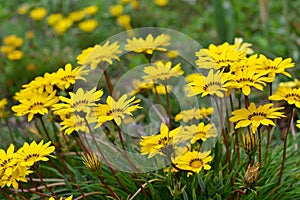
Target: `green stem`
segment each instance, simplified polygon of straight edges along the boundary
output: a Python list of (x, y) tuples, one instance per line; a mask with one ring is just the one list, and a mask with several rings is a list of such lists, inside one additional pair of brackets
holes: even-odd
[(169, 129), (171, 129), (172, 125), (171, 115), (171, 111), (169, 97), (167, 89), (167, 88), (166, 84), (164, 87), (165, 87), (166, 96), (167, 106), (168, 111), (169, 125)]

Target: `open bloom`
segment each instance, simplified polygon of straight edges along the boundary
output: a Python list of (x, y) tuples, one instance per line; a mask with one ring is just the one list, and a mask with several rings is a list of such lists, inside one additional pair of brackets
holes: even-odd
[[(187, 151), (186, 153), (179, 157), (175, 160), (175, 164), (179, 169), (186, 170), (191, 171), (189, 172), (199, 173), (202, 169), (203, 167), (206, 171), (207, 170), (211, 169), (211, 167), (208, 163), (213, 160), (213, 157), (209, 155), (212, 153), (209, 151), (202, 152), (194, 151)], [(190, 175), (190, 173), (187, 174)]]
[(90, 47), (84, 50), (83, 50), (81, 54), (77, 56), (78, 64), (85, 65), (90, 65), (91, 69), (95, 69), (99, 63), (100, 64), (102, 62), (106, 62), (112, 65), (113, 59), (119, 61), (119, 56), (118, 56), (122, 51), (118, 48), (120, 48), (119, 43), (115, 42), (111, 44), (110, 45), (108, 40), (105, 44), (101, 45), (95, 45), (94, 47)]
[(95, 109), (95, 114), (97, 118), (98, 123), (96, 127), (100, 126), (105, 122), (113, 120), (115, 121), (117, 125), (120, 125), (122, 121), (125, 117), (127, 115), (132, 116), (132, 112), (136, 110), (137, 109), (141, 108), (138, 103), (141, 101), (139, 99), (135, 101), (135, 97), (133, 97), (128, 100), (126, 100), (128, 95), (124, 94), (116, 101), (110, 96), (107, 97), (106, 104), (98, 104), (96, 108)]
[(55, 147), (54, 146), (50, 146), (51, 142), (50, 141), (44, 144), (44, 143), (43, 139), (41, 142), (37, 144), (35, 141), (29, 144), (26, 141), (23, 146), (23, 147), (18, 150), (15, 155), (15, 157), (20, 166), (25, 166), (29, 167), (33, 165), (35, 162), (40, 161), (47, 161), (49, 160), (48, 156), (55, 150)]
[(233, 69), (231, 69), (231, 66), (233, 66), (237, 63), (246, 58), (246, 50), (242, 50), (238, 48), (239, 44), (231, 45), (226, 42), (221, 45), (216, 46), (212, 44), (210, 45), (209, 45), (208, 49), (202, 49), (196, 53), (197, 58), (198, 56), (198, 60), (196, 60), (196, 64), (199, 68), (214, 69), (229, 71)]
[(158, 36), (154, 38), (152, 35), (153, 34), (148, 34), (145, 40), (142, 38), (138, 38), (138, 39), (134, 37), (130, 40), (131, 39), (127, 39), (127, 43), (125, 46), (125, 50), (129, 51), (133, 51), (139, 53), (153, 54), (154, 51), (167, 51), (167, 49), (163, 47), (165, 47), (170, 45), (170, 38), (168, 35), (164, 34), (158, 35)]
[(98, 25), (98, 21), (93, 19), (88, 19), (90, 20), (86, 20), (82, 22), (81, 21), (78, 25), (78, 28), (84, 32), (90, 33), (94, 31), (97, 27)]
[(177, 122), (178, 121), (182, 120), (183, 122), (187, 122), (193, 120), (193, 119), (198, 120), (204, 118), (202, 117), (207, 117), (213, 113), (213, 108), (211, 107), (207, 108), (201, 108), (197, 109), (195, 108), (187, 110), (183, 110), (178, 114), (176, 115), (174, 120)]
[(271, 120), (273, 119), (282, 118), (280, 117), (285, 117), (282, 112), (277, 111), (283, 109), (283, 107), (276, 108), (272, 108), (273, 104), (272, 103), (268, 104), (262, 105), (256, 108), (256, 105), (252, 102), (248, 108), (243, 108), (233, 111), (232, 114), (233, 115), (230, 119), (231, 122), (237, 122), (235, 129), (242, 127), (246, 127), (250, 125), (251, 125), (251, 129), (254, 134), (260, 125), (273, 125), (274, 127), (275, 123)]
[(212, 124), (208, 124), (206, 125), (202, 122), (197, 125), (194, 124), (189, 126), (184, 126), (184, 132), (180, 136), (186, 140), (190, 140), (191, 144), (193, 144), (197, 141), (200, 140), (205, 141), (209, 138), (213, 137), (217, 137), (217, 130), (213, 126)]
[(217, 70), (214, 74), (212, 69), (211, 69), (206, 77), (200, 74), (193, 74), (191, 79), (189, 76), (186, 78), (189, 82), (186, 88), (188, 92), (187, 96), (189, 97), (194, 96), (202, 93), (202, 97), (206, 96), (207, 95), (215, 95), (219, 97), (223, 97), (224, 96), (223, 92), (227, 90), (227, 88), (230, 84), (230, 79), (231, 81), (232, 75), (229, 73), (225, 73), (218, 71)]
[(174, 145), (179, 144), (177, 143), (181, 142), (180, 138), (177, 136), (182, 132), (182, 128), (181, 126), (176, 128), (170, 131), (167, 125), (162, 123), (160, 127), (160, 133), (156, 135), (146, 136), (142, 136), (141, 139), (140, 143), (141, 147), (141, 154), (149, 154), (147, 158), (150, 158), (158, 154), (171, 156), (169, 155), (174, 154)]
[(294, 104), (295, 104), (296, 107), (300, 108), (300, 88), (281, 87), (280, 87), (275, 91), (275, 93), (269, 97), (269, 100), (273, 100), (278, 101), (283, 100), (287, 102), (291, 105)]
[(56, 91), (51, 92), (53, 93), (48, 94), (47, 92), (39, 93), (38, 92), (34, 92), (29, 96), (25, 96), (24, 98), (19, 100), (21, 104), (12, 107), (12, 109), (16, 114), (18, 116), (23, 116), (28, 114), (28, 121), (32, 120), (34, 115), (37, 114), (42, 114), (40, 115), (47, 114), (48, 112), (48, 108), (49, 108), (53, 105), (59, 101), (59, 99), (56, 95)]
[(146, 66), (143, 71), (147, 75), (143, 76), (143, 78), (146, 82), (155, 81), (165, 81), (171, 78), (172, 77), (177, 77), (183, 74), (184, 73), (181, 69), (180, 67), (180, 63), (171, 68), (172, 64), (171, 62), (167, 62), (165, 65), (163, 62), (159, 61), (157, 62), (156, 62), (154, 66)]

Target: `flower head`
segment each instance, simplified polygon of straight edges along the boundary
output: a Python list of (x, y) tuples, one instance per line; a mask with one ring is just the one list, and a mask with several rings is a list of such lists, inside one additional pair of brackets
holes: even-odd
[(97, 121), (98, 120), (94, 117), (89, 115), (85, 116), (83, 116), (76, 114), (72, 114), (70, 115), (72, 116), (63, 118), (61, 123), (59, 124), (63, 127), (59, 130), (64, 131), (65, 134), (69, 135), (75, 131), (78, 132), (80, 131), (85, 133), (89, 133), (89, 124)]
[[(206, 171), (207, 170), (211, 169), (211, 166), (207, 163), (213, 160), (213, 157), (209, 155), (212, 153), (209, 151), (202, 152), (194, 151), (187, 151), (186, 153), (179, 157), (174, 161), (175, 165), (180, 169), (185, 170), (196, 173), (199, 173), (202, 169), (203, 167)], [(189, 172), (188, 176), (190, 174)]]
[(202, 117), (207, 117), (213, 113), (213, 108), (211, 107), (207, 108), (201, 108), (197, 109), (195, 108), (187, 110), (183, 110), (178, 114), (176, 115), (174, 120), (177, 122), (178, 121), (183, 120), (183, 122), (187, 122), (193, 120), (193, 119), (198, 120), (204, 118)]
[(18, 163), (19, 161), (20, 166), (25, 166), (29, 167), (33, 165), (35, 162), (40, 161), (47, 161), (49, 160), (48, 156), (52, 156), (50, 155), (55, 149), (55, 147), (54, 146), (50, 146), (51, 142), (50, 141), (44, 144), (44, 142), (43, 140), (38, 144), (34, 141), (29, 144), (26, 141), (24, 144), (16, 153), (15, 157), (17, 161)]
[(138, 103), (141, 101), (139, 99), (135, 101), (135, 97), (133, 97), (128, 100), (126, 100), (128, 95), (124, 94), (116, 101), (110, 96), (107, 97), (106, 104), (98, 104), (95, 110), (95, 113), (98, 120), (98, 123), (96, 127), (98, 127), (102, 125), (102, 123), (113, 120), (115, 121), (117, 125), (121, 124), (122, 119), (124, 119), (126, 115), (132, 116), (132, 112), (136, 110), (137, 109), (141, 108)]
[(156, 135), (146, 136), (142, 136), (141, 139), (140, 143), (141, 147), (141, 154), (149, 154), (147, 158), (150, 158), (157, 154), (167, 155), (169, 156), (174, 153), (174, 145), (179, 144), (177, 143), (181, 142), (179, 137), (177, 136), (182, 132), (182, 128), (181, 126), (176, 128), (170, 131), (167, 125), (162, 123), (160, 127), (160, 133)]
[(300, 108), (300, 88), (281, 87), (280, 87), (278, 87), (278, 88), (273, 95), (269, 96), (269, 100), (273, 100), (278, 101), (282, 100), (286, 101), (289, 105), (295, 104), (296, 107)]
[(31, 96), (26, 96), (22, 99), (19, 100), (21, 104), (12, 107), (12, 109), (16, 114), (18, 116), (23, 116), (28, 114), (28, 121), (31, 121), (34, 115), (38, 114), (42, 115), (48, 113), (48, 108), (49, 108), (53, 105), (59, 101), (59, 99), (56, 95), (56, 91), (51, 92), (53, 93), (48, 94), (47, 92), (39, 93), (35, 91), (33, 92), (32, 92)]
[(91, 16), (95, 15), (98, 11), (98, 7), (96, 5), (92, 5), (87, 7), (86, 7), (82, 9), (84, 13)]
[(217, 137), (217, 131), (213, 126), (212, 124), (208, 124), (206, 125), (202, 122), (197, 125), (194, 124), (189, 126), (184, 126), (184, 132), (180, 136), (186, 140), (190, 140), (191, 144), (193, 144), (197, 141), (199, 140), (206, 141), (208, 137), (209, 138), (213, 137)]
[(196, 64), (199, 68), (214, 69), (229, 71), (233, 69), (230, 68), (235, 65), (237, 63), (246, 58), (246, 50), (241, 50), (239, 49), (237, 44), (235, 45), (231, 45), (226, 42), (221, 45), (217, 46), (211, 44), (208, 49), (201, 49), (200, 51), (196, 52), (196, 56), (198, 57)]
[(274, 127), (275, 123), (271, 120), (273, 119), (282, 118), (280, 117), (285, 117), (282, 112), (277, 112), (283, 108), (283, 107), (276, 108), (272, 108), (273, 104), (272, 103), (268, 104), (262, 105), (256, 108), (256, 105), (252, 102), (248, 108), (243, 108), (233, 111), (232, 114), (233, 115), (230, 119), (231, 122), (237, 122), (235, 129), (242, 127), (246, 127), (250, 125), (251, 125), (251, 129), (254, 134), (259, 126), (260, 125), (273, 125)]
[(106, 62), (110, 64), (112, 64), (113, 60), (114, 59), (119, 61), (118, 53), (119, 55), (122, 51), (119, 49), (120, 47), (117, 42), (115, 42), (111, 44), (110, 45), (108, 40), (104, 45), (96, 45), (93, 47), (91, 47), (82, 51), (82, 53), (78, 56), (77, 57), (78, 63), (84, 65), (90, 65), (91, 69), (95, 69), (99, 63), (100, 64), (102, 62)]
[(165, 81), (171, 78), (172, 77), (177, 77), (183, 74), (184, 73), (181, 69), (180, 67), (180, 63), (171, 68), (172, 64), (171, 62), (167, 62), (165, 65), (163, 62), (159, 61), (157, 62), (156, 62), (154, 66), (148, 66), (144, 68), (144, 73), (147, 75), (143, 76), (143, 78), (146, 82), (157, 81)]
[(23, 39), (19, 37), (18, 37), (15, 35), (10, 35), (8, 36), (3, 39), (3, 43), (7, 45), (7, 46), (11, 46), (12, 47), (17, 48), (21, 46), (22, 46), (23, 42)]
[(218, 97), (222, 97), (224, 96), (223, 92), (226, 91), (228, 86), (230, 86), (229, 80), (230, 81), (232, 77), (233, 76), (229, 73), (225, 73), (218, 71), (214, 74), (212, 69), (211, 69), (206, 77), (200, 74), (192, 74), (193, 78), (187, 77), (186, 79), (191, 82), (189, 83), (188, 84), (186, 88), (188, 92), (187, 96), (189, 97), (194, 96), (202, 93), (202, 97), (206, 96), (207, 95), (217, 95)]
[(94, 153), (90, 153), (86, 155), (87, 156), (82, 157), (82, 162), (91, 172), (96, 173), (96, 174), (100, 172), (101, 168), (101, 161), (99, 157)]
[(154, 51), (167, 51), (167, 49), (163, 47), (165, 47), (170, 45), (169, 40), (170, 42), (170, 37), (167, 35), (163, 34), (159, 35), (155, 38), (151, 35), (153, 34), (148, 34), (145, 40), (142, 38), (138, 38), (138, 39), (134, 37), (130, 40), (131, 39), (127, 39), (127, 43), (125, 46), (125, 50), (129, 51), (133, 51), (139, 53), (153, 54)]
[(82, 22), (81, 21), (78, 25), (78, 28), (84, 32), (89, 33), (93, 32), (97, 27), (98, 25), (98, 21), (94, 19), (88, 19), (90, 20), (86, 20)]
[(64, 69), (62, 68), (61, 68), (55, 73), (53, 75), (51, 84), (56, 84), (59, 88), (64, 89), (68, 89), (71, 85), (75, 84), (75, 81), (78, 80), (87, 80), (82, 76), (88, 74), (89, 71), (88, 70), (84, 70), (84, 67), (77, 67), (73, 69), (71, 64), (66, 64)]
[(37, 7), (39, 8), (36, 8), (30, 11), (30, 13), (29, 13), (31, 18), (36, 21), (40, 21), (47, 15), (47, 11), (46, 9), (42, 7)]

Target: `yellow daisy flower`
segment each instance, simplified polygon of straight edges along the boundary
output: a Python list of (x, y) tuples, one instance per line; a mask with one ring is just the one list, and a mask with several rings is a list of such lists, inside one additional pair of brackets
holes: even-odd
[(25, 166), (24, 167), (18, 166), (20, 165), (17, 165), (7, 168), (1, 177), (0, 181), (0, 185), (3, 189), (4, 186), (8, 186), (8, 187), (12, 186), (14, 189), (18, 189), (19, 183), (20, 181), (25, 182), (27, 182), (27, 180), (26, 176), (33, 172), (32, 171), (28, 169), (30, 168)]
[(216, 46), (212, 44), (211, 45), (210, 44), (208, 49), (202, 49), (196, 53), (197, 58), (198, 56), (198, 60), (196, 60), (196, 64), (199, 68), (214, 69), (229, 71), (232, 71), (231, 66), (233, 66), (237, 63), (246, 58), (246, 50), (241, 50), (239, 49), (237, 44), (233, 45), (231, 45), (226, 42), (221, 45)]
[(211, 69), (206, 77), (200, 74), (196, 74), (190, 75), (194, 78), (192, 80), (190, 76), (186, 77), (187, 81), (191, 81), (189, 82), (186, 88), (188, 92), (187, 96), (189, 97), (194, 96), (202, 93), (202, 97), (206, 96), (207, 95), (215, 95), (219, 97), (223, 97), (225, 95), (222, 93), (228, 89), (226, 88), (230, 86), (230, 80), (232, 79), (232, 75), (229, 73), (225, 73), (218, 71), (217, 70), (214, 74), (212, 69)]
[(149, 89), (153, 88), (154, 83), (152, 81), (150, 82), (141, 81), (138, 79), (134, 79), (132, 82), (133, 90), (129, 92), (130, 97), (131, 96), (135, 95), (139, 93), (143, 94), (146, 91), (151, 90)]
[(29, 144), (26, 141), (24, 144), (16, 153), (15, 155), (15, 159), (16, 159), (20, 166), (25, 166), (29, 167), (33, 165), (35, 162), (40, 161), (47, 161), (49, 160), (48, 156), (52, 156), (50, 155), (55, 149), (55, 147), (54, 146), (50, 146), (51, 142), (50, 141), (44, 144), (44, 142), (43, 140), (38, 144), (34, 141)]
[(125, 50), (129, 51), (133, 51), (139, 53), (143, 53), (150, 54), (152, 55), (154, 51), (167, 51), (167, 49), (163, 47), (165, 47), (170, 45), (170, 36), (169, 36), (165, 34), (161, 34), (154, 38), (152, 35), (153, 34), (148, 34), (145, 40), (142, 38), (138, 38), (138, 39), (134, 37), (130, 40), (131, 39), (127, 39), (127, 43), (125, 46)]
[(243, 38), (234, 38), (234, 44), (235, 44), (239, 45), (236, 48), (236, 50), (242, 50), (240, 51), (246, 50), (246, 54), (253, 54), (254, 50), (253, 52), (253, 49), (249, 48), (253, 45), (251, 43), (243, 42)]
[(146, 136), (142, 136), (141, 139), (140, 143), (141, 147), (141, 151), (140, 149), (141, 154), (149, 154), (148, 158), (154, 157), (153, 156), (158, 154), (170, 156), (170, 155), (174, 154), (174, 145), (179, 144), (177, 143), (181, 142), (180, 138), (178, 136), (182, 131), (183, 130), (181, 126), (176, 128), (170, 131), (167, 125), (162, 123), (160, 127), (160, 133), (156, 135)]
[(263, 71), (263, 72), (267, 71), (269, 72), (268, 75), (269, 78), (272, 78), (272, 82), (277, 74), (282, 74), (286, 76), (291, 78), (291, 74), (285, 71), (285, 69), (294, 67), (295, 65), (295, 63), (293, 63), (291, 58), (284, 59), (284, 60), (280, 57), (278, 57), (273, 60), (269, 59), (265, 56), (261, 54), (260, 55), (258, 60), (259, 62), (257, 68), (257, 72), (259, 72)]
[(206, 141), (207, 138), (216, 137), (217, 137), (217, 131), (212, 124), (208, 124), (206, 125), (202, 122), (197, 125), (194, 124), (189, 126), (184, 126), (184, 131), (181, 135), (182, 138), (184, 138), (184, 140), (190, 140), (191, 144), (193, 144), (197, 141), (199, 140)]
[[(176, 167), (180, 168), (178, 169), (186, 170), (191, 172), (198, 173), (204, 168), (204, 170), (208, 170), (211, 169), (211, 166), (207, 163), (213, 160), (213, 158), (211, 155), (210, 157), (211, 151), (200, 152), (196, 151), (189, 151), (184, 154), (176, 159), (175, 162)], [(188, 173), (188, 177), (190, 174), (192, 173)]]
[(75, 113), (85, 112), (85, 114), (89, 114), (91, 113), (91, 109), (96, 106), (96, 102), (101, 100), (100, 99), (103, 94), (103, 91), (101, 90), (96, 91), (96, 87), (88, 91), (84, 91), (81, 87), (75, 93), (71, 92), (69, 92), (70, 98), (68, 98), (61, 96), (59, 98), (63, 103), (58, 103), (54, 105), (53, 106), (54, 114), (56, 114), (62, 117), (66, 115), (71, 115)]
[(194, 119), (197, 120), (204, 118), (202, 117), (207, 117), (211, 115), (212, 115), (213, 111), (214, 111), (212, 107), (208, 107), (210, 108), (203, 108), (197, 109), (195, 108), (187, 110), (183, 110), (178, 114), (176, 115), (174, 119), (176, 122), (182, 120), (185, 122), (185, 123)]
[[(60, 197), (59, 200), (72, 200), (73, 196), (72, 194), (71, 196), (70, 196), (66, 198)], [(54, 197), (50, 197), (49, 200), (55, 200), (55, 198)]]
[(93, 32), (97, 27), (98, 25), (98, 21), (94, 19), (88, 19), (90, 20), (86, 20), (82, 22), (81, 21), (78, 25), (78, 28), (84, 32), (89, 33)]
[(60, 68), (56, 73), (53, 73), (52, 81), (51, 84), (54, 84), (58, 86), (59, 88), (64, 89), (68, 89), (71, 85), (75, 84), (75, 81), (78, 80), (82, 80), (86, 81), (86, 79), (82, 76), (88, 74), (89, 70), (84, 70), (85, 67), (77, 67), (72, 70), (72, 65), (70, 64), (66, 64), (65, 67), (65, 69)]
[(45, 73), (43, 77), (39, 76), (37, 77), (32, 81), (28, 84), (27, 84), (21, 86), (25, 89), (23, 90), (37, 90), (39, 94), (40, 93), (47, 92), (47, 93), (51, 93), (55, 90), (53, 88), (54, 84), (52, 84), (53, 76), (52, 74), (46, 73)]
[(134, 96), (128, 100), (126, 100), (128, 95), (124, 94), (116, 101), (110, 96), (107, 97), (106, 104), (98, 104), (95, 110), (95, 116), (96, 114), (98, 125), (97, 123), (96, 128), (99, 127), (105, 122), (113, 120), (115, 121), (117, 125), (120, 125), (122, 120), (124, 119), (126, 115), (132, 116), (132, 112), (142, 107), (139, 106), (140, 99), (136, 100)]
[(40, 21), (47, 15), (47, 11), (46, 9), (42, 7), (37, 7), (39, 8), (33, 8), (35, 9), (31, 10), (29, 14), (32, 19), (36, 21)]
[(120, 55), (122, 51), (118, 48), (120, 48), (117, 41), (111, 44), (110, 45), (108, 40), (104, 45), (95, 45), (94, 47), (90, 47), (84, 50), (83, 50), (81, 54), (77, 56), (78, 64), (85, 65), (90, 65), (91, 69), (95, 69), (99, 63), (100, 64), (102, 62), (106, 62), (112, 65), (113, 59), (119, 61), (118, 53)]
[(294, 104), (295, 104), (296, 107), (300, 108), (300, 88), (281, 87), (278, 87), (278, 88), (273, 95), (269, 96), (269, 100), (273, 100), (278, 101), (283, 100), (287, 102), (291, 105)]
[(3, 43), (7, 45), (8, 46), (10, 46), (16, 48), (22, 46), (23, 42), (24, 42), (22, 38), (18, 37), (15, 35), (10, 35), (8, 36), (3, 39)]
[(80, 131), (85, 133), (89, 133), (89, 124), (97, 121), (98, 120), (94, 117), (87, 116), (83, 117), (79, 116), (81, 115), (73, 114), (70, 118), (66, 118), (59, 124), (63, 127), (59, 130), (64, 131), (65, 134), (69, 135), (75, 131), (78, 132)]
[(157, 62), (156, 62), (154, 66), (150, 66), (144, 67), (144, 73), (147, 75), (143, 76), (143, 78), (146, 82), (157, 81), (165, 81), (171, 78), (172, 77), (177, 77), (183, 74), (184, 72), (181, 70), (180, 65), (181, 65), (180, 63), (171, 68), (172, 64), (171, 62), (167, 62), (165, 65), (163, 62), (159, 61)]
[(251, 125), (252, 134), (253, 133), (255, 133), (257, 129), (260, 125), (270, 125), (274, 126), (276, 124), (271, 120), (273, 119), (277, 119), (283, 117), (285, 117), (282, 112), (277, 111), (283, 109), (283, 107), (276, 108), (272, 108), (273, 104), (272, 103), (268, 104), (262, 105), (256, 108), (256, 105), (252, 102), (248, 108), (243, 108), (233, 111), (232, 114), (233, 115), (229, 120), (232, 122), (237, 122), (235, 129), (242, 127), (246, 127), (250, 125)]
[(25, 98), (19, 100), (21, 104), (12, 107), (12, 111), (14, 111), (15, 112), (17, 116), (23, 116), (28, 114), (28, 121), (31, 121), (34, 115), (38, 114), (42, 115), (48, 113), (48, 108), (49, 108), (53, 105), (59, 101), (59, 99), (56, 95), (56, 91), (53, 92), (49, 94), (45, 92), (42, 93), (34, 92), (29, 96), (25, 96)]

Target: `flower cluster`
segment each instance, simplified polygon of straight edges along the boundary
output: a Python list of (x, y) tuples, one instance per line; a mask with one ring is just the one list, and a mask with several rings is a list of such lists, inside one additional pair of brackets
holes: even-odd
[(26, 176), (34, 172), (29, 169), (37, 162), (40, 161), (48, 161), (51, 153), (55, 150), (55, 146), (50, 146), (51, 142), (44, 143), (43, 139), (38, 145), (35, 141), (29, 144), (25, 141), (24, 145), (15, 152), (14, 153), (15, 148), (13, 144), (8, 147), (7, 151), (0, 149), (0, 173), (1, 177), (0, 181), (0, 185), (2, 188), (6, 186), (10, 187), (11, 186), (17, 190), (19, 186), (19, 182), (27, 182)]
[(23, 43), (23, 39), (14, 35), (9, 35), (3, 39), (3, 44), (0, 48), (2, 53), (8, 58), (6, 59), (13, 60), (18, 60), (22, 59), (23, 55), (23, 53), (22, 51), (17, 48), (19, 48), (21, 47)]

